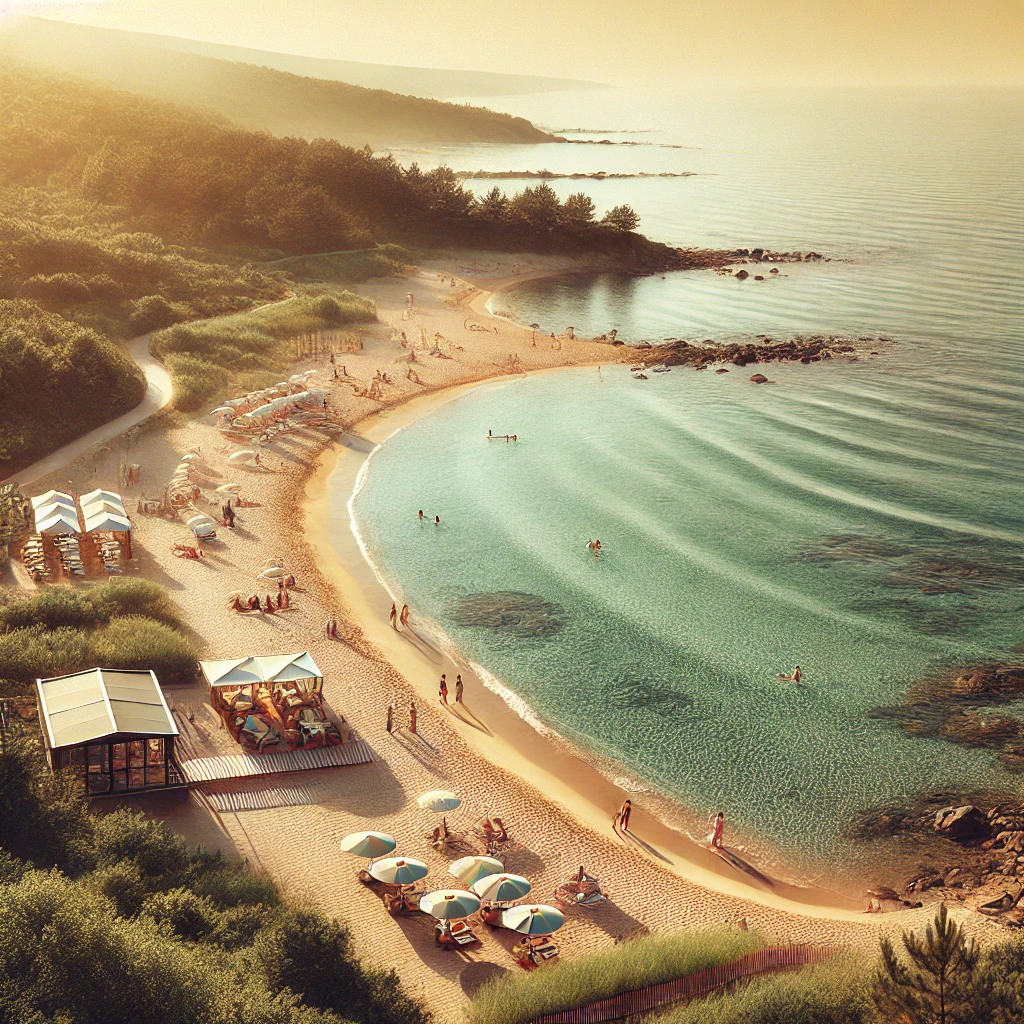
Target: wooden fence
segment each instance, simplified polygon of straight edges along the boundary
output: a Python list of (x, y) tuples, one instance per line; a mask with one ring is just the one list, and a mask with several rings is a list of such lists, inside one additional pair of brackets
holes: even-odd
[(543, 1015), (537, 1018), (535, 1024), (600, 1024), (650, 1012), (662, 1006), (678, 1001), (704, 997), (717, 990), (755, 976), (798, 966), (823, 962), (835, 955), (835, 951), (826, 947), (807, 945), (793, 945), (781, 947), (768, 947), (722, 965), (705, 968), (678, 979), (627, 992), (584, 1006)]

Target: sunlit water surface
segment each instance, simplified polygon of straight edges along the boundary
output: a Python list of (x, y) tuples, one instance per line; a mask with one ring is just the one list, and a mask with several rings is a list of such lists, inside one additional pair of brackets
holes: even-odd
[[(353, 508), (359, 529), (382, 575), (436, 631), (525, 701), (542, 721), (642, 782), (705, 814), (722, 807), (730, 819), (803, 863), (852, 856), (846, 828), (860, 810), (931, 788), (1018, 787), (990, 753), (908, 736), (870, 711), (899, 701), (912, 681), (948, 666), (1020, 658), (1024, 636), (1024, 252), (1020, 93), (793, 93), (657, 99), (611, 91), (500, 99), (494, 103), (550, 127), (608, 129), (572, 137), (644, 142), (639, 146), (478, 147), (397, 155), (426, 167), (443, 161), (458, 168), (695, 172), (693, 177), (552, 183), (562, 195), (585, 188), (602, 210), (622, 201), (635, 206), (649, 235), (676, 244), (823, 251), (833, 262), (782, 266), (776, 278), (742, 283), (709, 272), (533, 282), (493, 299), (496, 309), (557, 332), (570, 323), (585, 334), (617, 328), (628, 339), (782, 337), (815, 331), (893, 340), (864, 345), (878, 356), (769, 369), (772, 385), (753, 386), (746, 370), (717, 375), (684, 369), (634, 382), (622, 366), (584, 369), (486, 385), (396, 435), (377, 452)], [(467, 623), (465, 596), (507, 592), (542, 597), (543, 636)], [(799, 663), (805, 674), (801, 688), (775, 678)], [(516, 445), (486, 440), (487, 430), (518, 433)], [(419, 507), (442, 517), (440, 529), (416, 521)], [(604, 544), (598, 561), (583, 546), (595, 536)]]

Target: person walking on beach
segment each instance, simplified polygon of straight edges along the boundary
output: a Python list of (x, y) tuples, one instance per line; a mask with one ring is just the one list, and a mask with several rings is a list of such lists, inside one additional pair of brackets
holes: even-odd
[(613, 828), (617, 825), (622, 832), (628, 832), (629, 828), (629, 822), (631, 814), (631, 800), (626, 798), (620, 809), (613, 824)]
[(415, 705), (411, 703), (409, 714), (409, 730), (413, 735), (417, 735), (417, 713)]
[(389, 703), (386, 712), (386, 731), (391, 735), (393, 731), (393, 722), (394, 708), (393, 704)]
[(723, 845), (724, 813), (720, 811), (717, 815), (709, 839), (709, 843), (712, 849), (721, 850)]
[(396, 604), (393, 602), (389, 615), (390, 624), (392, 629), (396, 629), (397, 611)]
[(461, 674), (457, 674), (456, 683), (455, 698), (456, 704), (461, 704), (463, 701), (463, 696), (464, 686)]
[(439, 698), (443, 704), (447, 705), (448, 701), (448, 688), (446, 680), (446, 675), (442, 673), (439, 686)]
[(439, 515), (435, 515), (434, 525), (439, 525), (440, 523), (440, 519)]
[(403, 604), (399, 621), (404, 628), (408, 628), (409, 624), (410, 610), (408, 604)]

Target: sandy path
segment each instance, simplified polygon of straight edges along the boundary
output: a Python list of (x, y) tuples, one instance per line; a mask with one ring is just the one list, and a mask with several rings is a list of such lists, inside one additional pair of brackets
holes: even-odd
[[(223, 530), (202, 562), (181, 561), (170, 554), (171, 543), (190, 539), (178, 520), (134, 515), (139, 574), (167, 586), (195, 635), (197, 657), (216, 658), (310, 650), (325, 673), (327, 699), (373, 747), (378, 759), (366, 766), (282, 776), (282, 785), (307, 785), (315, 803), (215, 816), (194, 795), (184, 799), (151, 798), (147, 806), (192, 840), (241, 856), (270, 874), (290, 893), (349, 923), (358, 948), (376, 962), (394, 966), (409, 989), (427, 1002), (440, 1021), (461, 1020), (466, 995), (492, 974), (515, 969), (509, 932), (486, 933), (482, 948), (464, 953), (442, 953), (433, 946), (429, 923), (422, 915), (393, 920), (354, 875), (359, 864), (339, 853), (338, 842), (348, 832), (373, 826), (399, 838), (399, 852), (428, 861), (430, 886), (448, 886), (445, 865), (459, 853), (435, 854), (425, 839), (437, 818), (418, 809), (414, 797), (430, 788), (452, 788), (465, 802), (448, 820), (460, 832), (487, 809), (502, 814), (517, 842), (505, 858), (507, 868), (530, 877), (538, 900), (549, 899), (557, 883), (581, 863), (598, 876), (614, 900), (589, 912), (572, 911), (558, 937), (565, 957), (607, 946), (619, 935), (746, 920), (780, 939), (874, 945), (880, 928), (921, 925), (929, 910), (852, 920), (848, 911), (807, 908), (800, 914), (762, 893), (744, 898), (742, 886), (710, 871), (702, 884), (673, 872), (637, 845), (613, 836), (608, 818), (581, 811), (580, 794), (553, 785), (553, 771), (517, 755), (514, 743), (498, 758), (496, 745), (486, 752), (472, 732), (500, 731), (482, 694), (467, 691), (468, 713), (477, 716), (480, 729), (458, 723), (431, 698), (437, 665), (428, 653), (419, 664), (409, 658), (409, 645), (395, 635), (380, 647), (367, 582), (354, 579), (322, 549), (330, 531), (347, 532), (347, 520), (331, 525), (325, 512), (309, 520), (301, 507), (304, 490), (323, 501), (324, 472), (314, 475), (329, 438), (311, 430), (276, 440), (260, 472), (230, 468), (225, 459), (236, 447), (203, 421), (144, 430), (132, 459), (142, 464), (142, 485), (125, 494), (130, 509), (137, 494), (157, 494), (188, 446), (200, 445), (208, 488), (235, 479), (260, 507), (240, 510), (237, 530)], [(350, 372), (367, 381), (378, 368), (397, 381), (385, 394), (391, 407), (416, 394), (496, 375), (512, 355), (525, 370), (615, 360), (620, 352), (600, 343), (534, 340), (530, 331), (466, 310), (478, 293), (465, 294), (459, 306), (432, 269), (410, 280), (371, 282), (360, 290), (377, 300), (381, 323), (363, 330), (364, 351), (344, 359)], [(256, 576), (271, 555), (283, 557), (300, 582), (292, 611), (271, 616), (228, 612), (224, 595), (234, 590), (257, 591)], [(409, 355), (391, 336), (421, 330), (429, 339), (438, 333), (454, 345), (451, 360), (418, 355), (413, 365), (423, 386), (405, 377)], [(213, 744), (228, 744), (198, 686), (168, 689), (170, 703), (191, 714)], [(337, 417), (351, 425), (382, 407), (335, 384), (332, 402)], [(385, 706), (394, 701), (402, 723), (413, 700), (420, 711), (420, 737), (384, 731)], [(117, 486), (117, 457), (113, 452), (87, 472), (97, 485)], [(87, 471), (84, 462), (35, 485), (40, 489)], [(322, 624), (332, 615), (339, 619), (341, 641), (326, 640)], [(480, 283), (500, 282), (511, 260), (505, 260)], [(603, 794), (592, 794), (591, 805), (606, 814)], [(648, 841), (648, 822), (636, 819), (640, 839)], [(414, 291), (415, 312), (405, 310), (405, 292)], [(397, 422), (404, 414), (393, 408), (379, 419)], [(565, 262), (549, 261), (549, 270), (565, 269)], [(454, 272), (457, 258), (438, 269)]]
[(166, 368), (149, 353), (149, 342), (153, 332), (132, 339), (125, 350), (145, 374), (147, 386), (143, 399), (134, 409), (69, 443), (21, 471), (0, 482), (16, 481), (23, 486), (31, 485), (43, 478), (60, 470), (95, 446), (121, 434), (166, 406), (172, 398), (171, 378)]

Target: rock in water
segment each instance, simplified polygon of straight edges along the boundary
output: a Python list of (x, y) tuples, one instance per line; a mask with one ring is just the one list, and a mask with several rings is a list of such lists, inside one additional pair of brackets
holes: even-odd
[(989, 838), (991, 834), (991, 827), (986, 815), (973, 805), (965, 805), (954, 809), (940, 818), (937, 814), (935, 829), (952, 839), (967, 840), (980, 840)]
[(750, 381), (759, 384), (768, 382), (768, 378), (764, 375), (759, 373), (751, 376)]
[(565, 610), (560, 605), (535, 595), (517, 592), (496, 592), (465, 595), (458, 600), (453, 612), (453, 619), (457, 625), (467, 627), (485, 627), (523, 637), (548, 637), (560, 631), (565, 626)]

